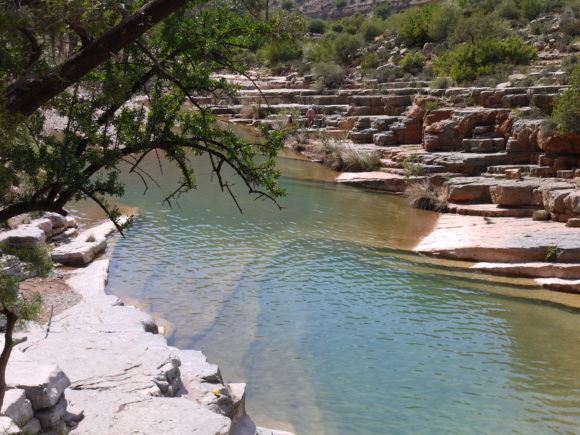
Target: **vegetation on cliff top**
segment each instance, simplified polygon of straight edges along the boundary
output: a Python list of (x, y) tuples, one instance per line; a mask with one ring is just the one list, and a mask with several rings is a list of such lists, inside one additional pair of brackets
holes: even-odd
[[(529, 32), (538, 35), (537, 39), (554, 38), (562, 51), (574, 45), (580, 32), (580, 0), (450, 0), (430, 2), (426, 5), (413, 7), (394, 14), (392, 8), (380, 5), (370, 17), (360, 14), (333, 21), (309, 20), (305, 26), (309, 33), (306, 37), (296, 40), (291, 53), (283, 61), (270, 63), (276, 73), (292, 67), (302, 73), (318, 69), (318, 63), (334, 63), (342, 67), (346, 73), (356, 71), (380, 81), (388, 81), (408, 75), (426, 79), (447, 76), (461, 84), (498, 82), (507, 79), (506, 74), (516, 66), (529, 64), (537, 52), (527, 41)], [(558, 29), (546, 28), (546, 21), (535, 19), (549, 13), (558, 15)], [(318, 75), (322, 87), (326, 79)], [(393, 54), (397, 50), (406, 54)]]

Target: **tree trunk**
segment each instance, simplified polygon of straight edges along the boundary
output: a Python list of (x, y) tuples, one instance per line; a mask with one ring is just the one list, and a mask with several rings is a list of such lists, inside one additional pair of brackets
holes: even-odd
[(113, 55), (125, 47), (134, 42), (147, 31), (174, 12), (187, 4), (189, 0), (152, 0), (122, 22), (99, 37), (46, 75), (36, 78), (25, 78), (11, 84), (6, 90), (3, 95), (7, 110), (29, 116), (51, 99), (62, 92), (71, 85), (77, 82), (90, 72), (104, 63)]
[(13, 346), (14, 346), (13, 335), (14, 330), (17, 320), (17, 316), (12, 312), (5, 309), (3, 313), (6, 317), (7, 321), (5, 334), (4, 332), (5, 340), (4, 347), (0, 356), (0, 409), (2, 407), (6, 390), (6, 370)]

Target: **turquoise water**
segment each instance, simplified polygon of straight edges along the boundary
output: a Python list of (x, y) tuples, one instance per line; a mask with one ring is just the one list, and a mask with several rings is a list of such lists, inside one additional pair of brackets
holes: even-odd
[[(248, 409), (257, 422), (294, 430), (299, 434), (574, 433), (580, 430), (580, 316), (570, 311), (497, 295), (496, 284), (441, 275), (439, 268), (419, 264), (389, 247), (410, 247), (433, 225), (436, 215), (407, 208), (403, 199), (307, 179), (331, 179), (333, 174), (311, 163), (280, 159), (288, 194), (281, 212), (269, 203), (240, 199), (246, 213), (240, 216), (231, 200), (204, 177), (205, 165), (199, 162), (199, 190), (182, 198), (180, 208), (160, 209), (163, 192), (153, 191), (144, 196), (137, 180), (129, 180), (130, 188), (123, 201), (141, 209), (140, 217), (114, 249), (108, 290), (121, 297), (141, 301), (150, 311), (171, 321), (175, 327), (169, 342), (180, 347), (202, 349), (211, 361), (219, 364), (227, 382), (248, 381)], [(164, 178), (176, 176), (166, 169)]]

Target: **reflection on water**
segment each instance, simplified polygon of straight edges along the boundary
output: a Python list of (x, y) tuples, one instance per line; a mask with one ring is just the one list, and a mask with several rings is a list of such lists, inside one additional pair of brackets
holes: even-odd
[(123, 202), (141, 208), (141, 215), (125, 240), (120, 240), (114, 252), (108, 289), (115, 294), (145, 301), (150, 310), (174, 322), (176, 329), (170, 341), (177, 346), (199, 348), (220, 365), (227, 380), (249, 382), (248, 409), (259, 422), (288, 421), (299, 434), (454, 433), (522, 433), (575, 432), (580, 421), (579, 315), (567, 311), (505, 298), (476, 290), (470, 281), (443, 275), (436, 269), (420, 266), (384, 247), (411, 247), (433, 224), (436, 215), (409, 209), (400, 198), (361, 191), (329, 183), (304, 181), (318, 176), (310, 171), (321, 169), (308, 163), (283, 159), (284, 185), (288, 190), (282, 213), (267, 203), (242, 200), (246, 214), (240, 215), (227, 197), (218, 194), (216, 185), (201, 184), (199, 191), (182, 199), (181, 207), (171, 210), (159, 208), (163, 193), (156, 192), (144, 197), (140, 186), (132, 184)]

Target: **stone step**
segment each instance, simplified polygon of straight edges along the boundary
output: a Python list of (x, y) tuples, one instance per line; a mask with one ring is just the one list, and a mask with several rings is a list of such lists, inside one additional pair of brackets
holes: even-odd
[(477, 135), (493, 132), (494, 132), (494, 128), (495, 129), (493, 125), (478, 125), (480, 126), (475, 126), (472, 130), (472, 134)]
[(572, 279), (580, 279), (580, 264), (576, 263), (560, 263), (542, 262), (520, 263), (477, 263), (470, 268), (486, 272), (502, 275), (536, 278), (549, 278)]
[(580, 293), (580, 279), (575, 280), (571, 280), (558, 278), (539, 278), (535, 280), (539, 284), (544, 288), (552, 290), (564, 292), (569, 293)]
[(556, 176), (556, 171), (553, 167), (549, 166), (535, 166), (530, 169), (530, 176), (534, 177), (543, 178), (550, 178)]
[(533, 165), (524, 164), (520, 165), (499, 165), (489, 166), (486, 171), (490, 174), (505, 174), (505, 171), (508, 170), (517, 169), (526, 174), (530, 172), (531, 169), (539, 165)]
[(345, 172), (338, 176), (336, 180), (338, 183), (345, 184), (396, 193), (401, 193), (405, 191), (410, 183), (424, 180), (424, 177), (407, 177), (402, 175), (382, 172), (380, 171), (375, 171), (371, 172), (361, 172), (353, 173)]
[(494, 138), (490, 139), (463, 139), (462, 142), (464, 152), (469, 153), (492, 153), (500, 151), (505, 150), (505, 139), (501, 138)]
[(462, 204), (448, 203), (448, 212), (471, 216), (496, 217), (532, 217), (536, 208), (502, 207), (495, 204)]

